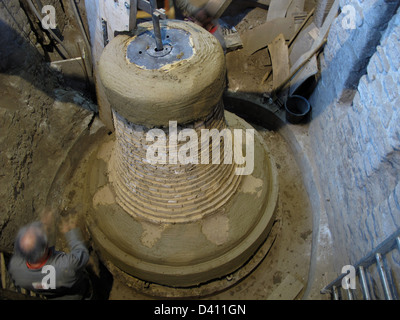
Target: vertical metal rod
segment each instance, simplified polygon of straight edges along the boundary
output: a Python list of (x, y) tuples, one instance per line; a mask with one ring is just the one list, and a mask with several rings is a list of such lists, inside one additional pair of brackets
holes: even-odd
[(363, 266), (360, 266), (358, 270), (359, 272), (361, 282), (361, 286), (364, 297), (364, 300), (371, 300), (368, 287), (367, 284), (364, 268)]
[(335, 300), (339, 300), (339, 296), (338, 291), (336, 286), (334, 286), (332, 287), (332, 291), (333, 299)]
[(129, 31), (133, 31), (136, 28), (137, 18), (138, 5), (137, 0), (130, 0), (129, 7), (129, 27), (128, 25)]
[(400, 254), (400, 237), (398, 237), (396, 238), (397, 248)]
[(150, 0), (151, 13), (152, 17), (154, 33), (155, 34), (156, 46), (157, 51), (161, 51), (163, 50), (163, 46), (161, 34), (160, 21), (160, 17), (155, 11), (157, 8), (156, 0)]
[(353, 289), (348, 288), (350, 289), (345, 290), (347, 291), (347, 295), (349, 300), (354, 300), (353, 294), (351, 290)]
[(376, 253), (375, 257), (376, 259), (378, 269), (383, 287), (386, 299), (387, 300), (393, 300), (392, 293), (391, 295), (389, 284), (388, 282), (386, 273), (384, 268), (383, 261), (382, 257), (380, 253)]

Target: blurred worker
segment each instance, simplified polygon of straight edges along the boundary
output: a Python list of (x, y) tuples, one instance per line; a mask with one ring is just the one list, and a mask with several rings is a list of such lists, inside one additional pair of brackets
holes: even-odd
[(175, 13), (176, 18), (181, 20), (185, 19), (191, 20), (213, 34), (218, 40), (223, 48), (224, 52), (226, 52), (226, 46), (224, 38), (221, 29), (218, 24), (218, 20), (211, 16), (209, 12), (204, 8), (206, 7), (199, 8), (193, 5), (190, 0), (174, 0)]
[(190, 0), (174, 0), (175, 14), (176, 18), (182, 20), (186, 18), (193, 19), (195, 23), (200, 25), (209, 31), (215, 26), (212, 21), (213, 19), (204, 8), (200, 8), (192, 4)]
[(34, 222), (22, 228), (18, 233), (15, 241), (14, 254), (10, 261), (8, 269), (16, 287), (26, 289), (37, 293), (49, 299), (85, 299), (90, 291), (90, 286), (89, 279), (85, 271), (85, 267), (89, 259), (89, 252), (81, 238), (80, 230), (76, 226), (76, 219), (70, 219), (62, 222), (61, 231), (65, 236), (70, 248), (70, 253), (57, 251), (52, 247), (48, 247), (48, 224), (41, 222)]

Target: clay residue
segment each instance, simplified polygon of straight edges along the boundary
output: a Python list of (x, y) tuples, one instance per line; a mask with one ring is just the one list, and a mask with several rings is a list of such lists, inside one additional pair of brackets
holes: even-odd
[(103, 160), (107, 163), (109, 160), (111, 156), (112, 151), (114, 146), (114, 141), (112, 140), (103, 144), (100, 148), (97, 154), (97, 158)]
[(226, 215), (216, 214), (209, 217), (204, 220), (202, 224), (202, 232), (206, 237), (209, 241), (217, 245), (221, 245), (225, 243), (229, 237), (229, 219)]
[(98, 190), (94, 196), (93, 199), (93, 205), (95, 208), (100, 205), (110, 205), (115, 203), (115, 199), (114, 195), (111, 190), (108, 184)]
[(257, 197), (260, 197), (262, 193), (263, 187), (263, 180), (259, 178), (256, 178), (250, 175), (248, 176), (247, 176), (243, 179), (243, 183), (241, 187), (241, 188), (244, 193), (257, 194)]
[(143, 229), (143, 232), (140, 239), (142, 244), (148, 248), (152, 248), (157, 242), (161, 237), (163, 232), (164, 231), (166, 226), (162, 225), (154, 224), (146, 222), (141, 222), (141, 225)]

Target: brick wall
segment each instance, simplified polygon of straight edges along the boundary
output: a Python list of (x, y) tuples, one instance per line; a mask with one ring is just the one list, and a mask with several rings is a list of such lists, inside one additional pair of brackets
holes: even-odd
[[(332, 25), (324, 53), (323, 70), (317, 87), (310, 99), (313, 109), (313, 120), (310, 124), (310, 135), (327, 214), (336, 252), (335, 262), (339, 271), (342, 265), (356, 262), (400, 226), (400, 79), (400, 16), (399, 3), (395, 1), (371, 0), (360, 0), (356, 1), (341, 1), (341, 9), (350, 4), (356, 9), (356, 29), (344, 29), (342, 21), (347, 16), (343, 10)], [(400, 255), (394, 255), (393, 260), (400, 265)]]

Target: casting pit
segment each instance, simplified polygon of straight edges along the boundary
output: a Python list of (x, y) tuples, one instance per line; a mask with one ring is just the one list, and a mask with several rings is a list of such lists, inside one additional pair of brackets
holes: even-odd
[[(278, 179), (274, 161), (263, 138), (253, 127), (237, 116), (224, 110), (222, 96), (225, 86), (225, 59), (220, 45), (212, 35), (194, 24), (169, 20), (162, 23), (165, 38), (177, 32), (185, 33), (186, 37), (179, 38), (186, 50), (175, 54), (173, 48), (168, 54), (161, 56), (162, 62), (156, 60), (161, 57), (142, 51), (140, 63), (132, 58), (131, 52), (144, 44), (152, 27), (149, 23), (141, 24), (135, 37), (118, 36), (106, 47), (100, 62), (100, 76), (113, 110), (115, 134), (108, 136), (91, 155), (85, 196), (88, 207), (88, 227), (96, 246), (115, 272), (147, 282), (182, 290), (179, 294), (184, 295), (185, 288), (206, 286), (208, 295), (212, 289), (209, 284), (242, 269), (241, 278), (249, 273), (264, 255), (255, 255), (264, 245), (273, 225), (278, 196)], [(241, 132), (243, 141), (235, 146), (232, 140), (232, 152), (252, 157), (246, 159), (254, 159), (252, 170), (246, 173), (249, 164), (238, 163), (232, 154), (230, 162), (225, 160), (227, 140), (218, 137), (220, 164), (214, 163), (212, 147), (202, 148), (202, 144), (192, 145), (196, 139), (185, 141), (179, 134), (189, 131), (197, 137), (213, 129), (219, 132)], [(146, 139), (150, 131), (158, 133), (158, 138), (165, 136), (165, 149), (158, 149), (157, 157), (165, 156), (170, 160), (174, 150), (196, 150), (199, 161), (184, 164), (180, 161), (170, 161), (160, 164), (149, 163), (147, 152), (157, 140)], [(253, 152), (248, 144), (246, 132), (253, 132)], [(207, 164), (200, 160), (206, 154)], [(185, 151), (181, 156), (187, 160)], [(181, 137), (175, 146), (176, 137)]]

